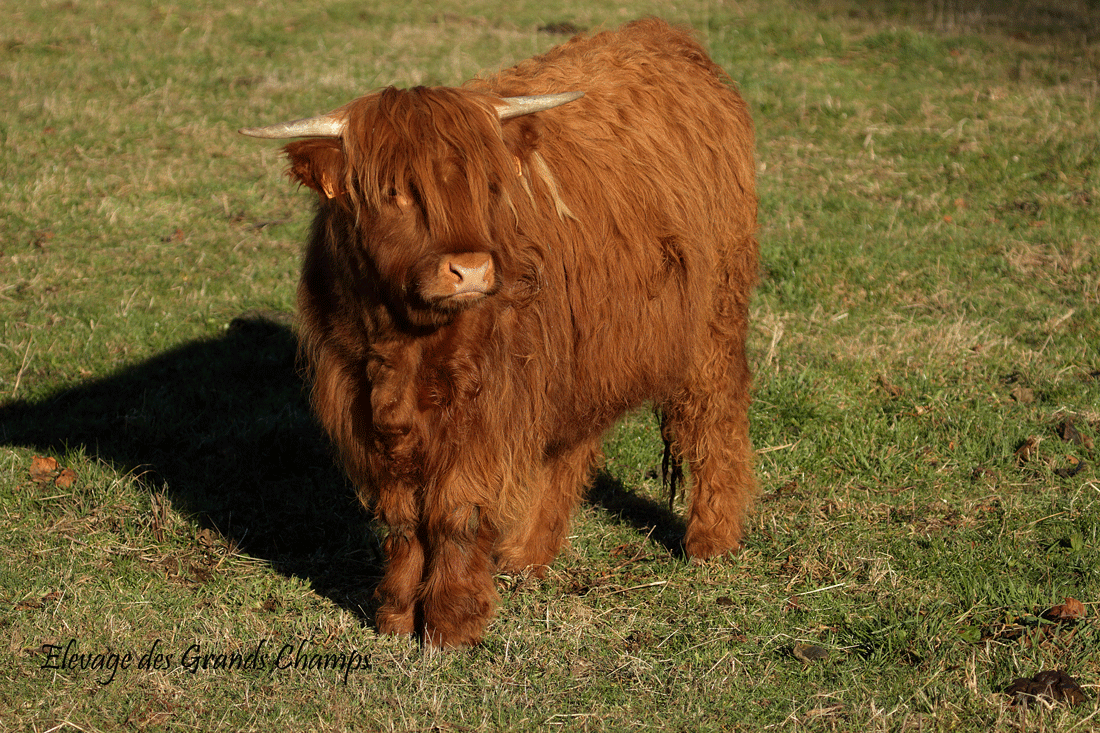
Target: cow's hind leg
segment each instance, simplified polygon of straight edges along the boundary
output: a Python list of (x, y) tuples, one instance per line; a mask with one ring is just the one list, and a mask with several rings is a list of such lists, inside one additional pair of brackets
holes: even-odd
[(569, 527), (571, 516), (587, 485), (591, 468), (600, 456), (598, 439), (589, 439), (576, 446), (564, 450), (559, 454), (547, 457), (542, 467), (542, 479), (533, 489), (529, 508), (516, 518), (509, 536), (501, 541), (497, 549), (500, 569), (505, 572), (531, 571), (540, 577), (544, 575), (562, 547)]
[(744, 516), (755, 494), (748, 420), (750, 377), (743, 340), (734, 333), (712, 327), (711, 338), (698, 345), (700, 352), (693, 374), (675, 397), (664, 405), (665, 422), (673, 435), (680, 456), (689, 463), (692, 481), (691, 501), (684, 544), (686, 553), (693, 558), (707, 558), (739, 549)]

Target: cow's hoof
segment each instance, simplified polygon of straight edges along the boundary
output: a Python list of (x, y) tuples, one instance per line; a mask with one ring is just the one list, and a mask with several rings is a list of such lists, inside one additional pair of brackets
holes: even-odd
[(412, 635), (415, 631), (415, 622), (413, 610), (402, 611), (383, 605), (376, 614), (376, 624), (379, 632), (383, 634), (402, 635)]
[(720, 538), (697, 535), (689, 532), (684, 542), (685, 554), (694, 561), (701, 561), (727, 554), (737, 554), (741, 548), (740, 537), (724, 537)]

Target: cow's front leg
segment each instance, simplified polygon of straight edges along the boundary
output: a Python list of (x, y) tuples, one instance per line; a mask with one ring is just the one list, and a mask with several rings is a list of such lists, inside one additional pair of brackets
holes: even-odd
[(383, 543), (387, 562), (384, 576), (376, 592), (381, 604), (376, 614), (376, 623), (380, 633), (397, 634), (413, 634), (417, 627), (416, 611), (417, 592), (423, 578), (425, 554), (424, 544), (419, 532), (419, 516), (416, 493), (410, 486), (398, 485), (380, 493), (377, 509), (377, 516), (389, 527), (389, 533)]
[(491, 616), (497, 599), (492, 577), (494, 566), (491, 553), (496, 534), (485, 512), (475, 504), (452, 505), (427, 512), (426, 534), (429, 551), (424, 585), (420, 589), (423, 617), (422, 637), (426, 647), (450, 647), (472, 645), (480, 642), (487, 622)]
[(510, 573), (528, 571), (539, 577), (544, 577), (550, 565), (560, 551), (568, 531), (571, 516), (587, 486), (590, 469), (600, 456), (598, 439), (591, 439), (546, 458), (537, 481), (533, 482), (529, 501), (530, 509), (522, 513), (496, 547), (499, 570)]

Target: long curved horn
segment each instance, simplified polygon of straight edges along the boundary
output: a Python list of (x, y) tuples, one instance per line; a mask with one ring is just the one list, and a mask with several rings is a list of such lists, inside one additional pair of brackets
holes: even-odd
[(340, 137), (346, 125), (346, 118), (342, 111), (337, 110), (320, 116), (279, 123), (263, 127), (245, 128), (240, 129), (239, 133), (248, 136), (269, 139), (283, 139), (303, 137)]
[(576, 91), (563, 93), (502, 98), (496, 106), (500, 121), (553, 108), (576, 100), (584, 96), (584, 91)]
[[(269, 139), (284, 139), (304, 137), (340, 137), (346, 127), (346, 116), (341, 109), (323, 115), (260, 127), (239, 129), (239, 133), (248, 136)], [(550, 109), (576, 100), (585, 95), (583, 91), (563, 93), (502, 98), (496, 107), (499, 118), (503, 120)]]

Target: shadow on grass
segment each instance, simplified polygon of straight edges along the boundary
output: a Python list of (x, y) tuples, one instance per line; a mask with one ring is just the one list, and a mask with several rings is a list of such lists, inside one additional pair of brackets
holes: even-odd
[[(176, 509), (215, 530), (245, 553), (268, 562), (279, 572), (307, 579), (315, 591), (368, 622), (374, 622), (373, 592), (383, 572), (382, 553), (367, 514), (335, 460), (333, 450), (309, 411), (307, 391), (296, 369), (296, 344), (288, 314), (252, 313), (234, 319), (224, 337), (190, 343), (108, 377), (62, 391), (38, 401), (17, 401), (0, 407), (0, 443), (60, 454), (82, 447), (88, 457), (101, 460), (121, 471), (132, 471), (150, 492), (164, 491)], [(617, 478), (600, 471), (587, 500), (675, 554), (682, 555), (683, 522), (661, 504), (630, 492)]]
[(382, 573), (381, 554), (367, 515), (335, 462), (328, 442), (309, 412), (307, 393), (296, 369), (296, 344), (288, 315), (252, 312), (234, 320), (224, 337), (189, 343), (113, 375), (59, 392), (37, 402), (14, 402), (0, 407), (0, 442), (60, 454), (83, 447), (87, 455), (123, 471), (133, 471), (150, 491), (163, 491), (177, 509), (216, 531), (249, 555), (267, 561), (279, 572), (307, 579), (315, 591), (366, 620), (373, 620), (372, 593)]
[[(177, 509), (218, 532), (249, 555), (269, 562), (277, 571), (309, 580), (313, 590), (367, 621), (374, 622), (373, 592), (383, 572), (382, 554), (368, 516), (334, 459), (328, 441), (310, 414), (305, 385), (296, 371), (296, 341), (286, 314), (254, 313), (235, 318), (224, 337), (189, 343), (106, 378), (77, 386), (34, 402), (15, 402), (0, 407), (0, 442), (60, 454), (83, 446), (89, 458), (99, 459), (122, 471), (134, 471), (149, 491), (164, 491)], [(631, 492), (611, 474), (598, 472), (587, 500), (677, 555), (682, 555), (683, 522), (663, 505)]]
[(666, 504), (632, 492), (616, 477), (601, 469), (595, 476), (587, 498), (589, 503), (608, 512), (614, 520), (631, 527), (651, 541), (662, 546), (674, 557), (684, 559), (683, 539), (687, 525), (682, 518), (669, 510)]

